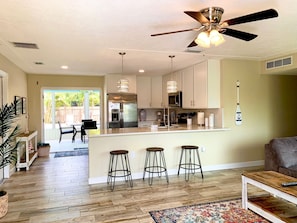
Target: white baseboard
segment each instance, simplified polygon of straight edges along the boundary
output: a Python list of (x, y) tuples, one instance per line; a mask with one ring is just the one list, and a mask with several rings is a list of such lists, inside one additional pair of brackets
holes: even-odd
[[(242, 168), (247, 167), (260, 166), (264, 165), (264, 160), (259, 160), (257, 161), (243, 162), (237, 163), (223, 164), (219, 165), (207, 166), (203, 166), (203, 172), (219, 170), (230, 169)], [(90, 185), (93, 184), (106, 183), (107, 181), (107, 176), (105, 177), (89, 178), (89, 180), (88, 180)], [(141, 179), (143, 176), (143, 172), (139, 172), (137, 173), (133, 173), (132, 176), (133, 179)], [(177, 169), (169, 169), (168, 171), (168, 175), (176, 175), (177, 173)], [(123, 181), (123, 178), (119, 178), (115, 180), (118, 181)]]

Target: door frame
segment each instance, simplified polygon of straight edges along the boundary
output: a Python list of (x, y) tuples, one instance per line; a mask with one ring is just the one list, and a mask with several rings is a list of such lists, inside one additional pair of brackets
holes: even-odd
[(97, 90), (99, 91), (100, 99), (100, 119), (99, 117), (100, 122), (100, 126), (102, 125), (103, 117), (103, 95), (102, 91), (103, 92), (101, 88), (89, 87), (43, 87), (39, 90), (41, 90), (41, 95), (40, 93), (41, 99), (41, 129), (40, 138), (43, 143), (45, 139), (44, 120), (44, 91), (47, 90), (86, 90)]

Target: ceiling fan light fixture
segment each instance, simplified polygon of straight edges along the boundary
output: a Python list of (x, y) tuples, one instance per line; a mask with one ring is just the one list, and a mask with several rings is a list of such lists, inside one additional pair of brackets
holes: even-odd
[(209, 35), (209, 37), (211, 44), (212, 44), (216, 46), (217, 46), (221, 44), (225, 41), (223, 37), (217, 30), (213, 29), (213, 31), (212, 29)]
[(210, 46), (210, 40), (207, 32), (201, 32), (195, 40), (195, 43), (199, 46), (207, 48), (211, 47)]

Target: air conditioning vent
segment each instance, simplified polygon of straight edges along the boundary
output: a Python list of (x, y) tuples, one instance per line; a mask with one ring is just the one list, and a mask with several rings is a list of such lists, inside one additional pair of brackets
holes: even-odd
[(267, 70), (271, 69), (278, 68), (286, 66), (292, 65), (292, 56), (289, 56), (289, 57), (277, 59), (272, 61), (267, 61), (266, 64), (266, 68)]
[(34, 49), (39, 49), (37, 45), (38, 44), (33, 43), (17, 42), (11, 42), (14, 46), (19, 48)]

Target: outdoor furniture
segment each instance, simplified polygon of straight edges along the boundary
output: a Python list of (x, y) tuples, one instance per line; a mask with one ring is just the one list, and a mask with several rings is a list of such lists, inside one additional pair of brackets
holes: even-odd
[(61, 142), (62, 136), (62, 135), (67, 134), (73, 134), (72, 138), (72, 142), (74, 142), (75, 138), (75, 131), (76, 131), (74, 126), (70, 127), (62, 127), (60, 122), (58, 121), (60, 133), (59, 143)]
[(81, 121), (83, 122), (81, 123), (83, 123), (81, 127), (81, 139), (85, 144), (85, 140), (86, 132), (85, 130), (92, 129), (97, 129), (97, 122), (92, 120), (93, 119), (85, 119)]

